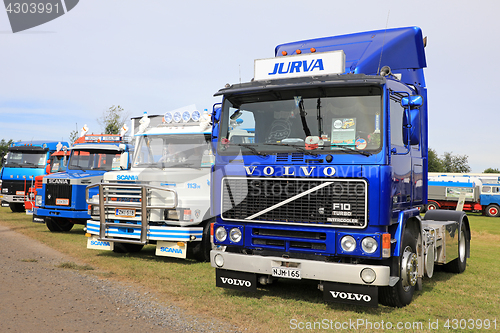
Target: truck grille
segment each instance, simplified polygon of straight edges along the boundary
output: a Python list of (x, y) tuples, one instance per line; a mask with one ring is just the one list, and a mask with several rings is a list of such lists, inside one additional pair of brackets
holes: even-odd
[(27, 180), (26, 183), (26, 189), (25, 186), (25, 181), (23, 180), (3, 180), (2, 184), (2, 188), (7, 188), (9, 192), (1, 192), (4, 194), (12, 195), (16, 195), (16, 192), (21, 191), (26, 191), (26, 193), (31, 185), (31, 180)]
[(52, 206), (56, 206), (56, 199), (68, 199), (67, 203), (71, 203), (72, 195), (72, 189), (71, 185), (61, 184), (46, 184), (45, 197), (45, 205)]
[(249, 178), (232, 177), (222, 179), (222, 218), (229, 220), (242, 221), (302, 225), (361, 228), (365, 227), (367, 223), (367, 182), (361, 179), (305, 179), (283, 178)]

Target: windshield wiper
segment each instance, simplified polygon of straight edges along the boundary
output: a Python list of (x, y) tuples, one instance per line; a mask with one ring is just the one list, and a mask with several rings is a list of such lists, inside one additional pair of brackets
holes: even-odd
[(365, 156), (371, 156), (372, 154), (372, 153), (367, 152), (346, 147), (346, 146), (334, 144), (330, 144), (332, 145), (326, 145), (328, 146), (338, 148), (342, 151), (345, 152), (351, 152), (358, 153)]
[(269, 156), (268, 154), (261, 152), (259, 152), (256, 148), (249, 144), (240, 143), (238, 144), (233, 144), (231, 143), (230, 145), (238, 146), (246, 148), (253, 152), (254, 154), (262, 156)]
[(286, 146), (295, 148), (297, 150), (305, 154), (313, 155), (314, 156), (318, 156), (316, 155), (321, 154), (323, 153), (318, 151), (318, 152), (310, 150), (307, 150), (303, 147), (299, 145), (296, 145), (284, 143), (264, 143), (264, 145), (265, 145)]

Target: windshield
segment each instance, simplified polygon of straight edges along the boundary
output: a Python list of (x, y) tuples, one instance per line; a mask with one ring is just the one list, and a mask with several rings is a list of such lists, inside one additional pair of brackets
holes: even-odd
[(7, 158), (4, 167), (13, 167), (34, 168), (44, 168), (46, 165), (47, 152), (39, 152), (17, 151), (11, 151), (7, 154)]
[(219, 147), (221, 153), (234, 154), (236, 149), (245, 154), (299, 151), (313, 153), (357, 152), (368, 155), (380, 150), (382, 125), (381, 110), (382, 106), (381, 89), (377, 87), (341, 88), (326, 87), (310, 89), (298, 89), (291, 91), (272, 91), (255, 94), (236, 95), (227, 97), (224, 102)]
[(62, 172), (66, 170), (67, 158), (66, 156), (52, 156), (51, 159), (52, 160), (51, 167), (51, 173), (53, 173)]
[(212, 166), (214, 160), (210, 145), (210, 134), (179, 134), (177, 135), (153, 135), (149, 136), (145, 135), (140, 137), (135, 149), (134, 163), (134, 167), (144, 167), (167, 168), (171, 167), (190, 168), (207, 168)]
[(73, 170), (102, 170), (107, 171), (116, 170), (120, 170), (120, 160), (121, 154), (119, 151), (109, 150), (103, 150), (83, 149), (81, 150), (73, 149), (71, 153), (70, 161), (68, 169)]

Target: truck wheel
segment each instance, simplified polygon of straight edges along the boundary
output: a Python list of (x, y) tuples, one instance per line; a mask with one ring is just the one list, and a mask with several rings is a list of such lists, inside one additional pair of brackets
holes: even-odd
[(403, 307), (410, 304), (414, 293), (418, 278), (417, 276), (418, 266), (418, 260), (416, 252), (417, 238), (413, 235), (409, 229), (405, 228), (405, 231), (403, 239), (403, 252), (400, 258), (400, 277), (398, 282), (392, 287), (383, 287), (380, 289), (379, 300), (381, 304), (396, 307)]
[(9, 206), (12, 212), (16, 213), (19, 212), (24, 212), (25, 210), (24, 203), (9, 203)]
[(444, 266), (444, 269), (449, 272), (456, 273), (461, 273), (466, 270), (467, 253), (467, 249), (469, 246), (469, 242), (468, 231), (462, 225), (462, 229), (460, 233), (460, 237), (458, 245), (458, 257)]
[(487, 216), (492, 217), (496, 217), (500, 216), (500, 210), (498, 206), (494, 204), (491, 204), (486, 207), (486, 211), (485, 211)]
[(431, 210), (433, 210), (440, 209), (440, 208), (438, 204), (434, 202), (429, 202), (426, 207), (426, 211)]
[(200, 242), (196, 242), (196, 244), (193, 248), (193, 255), (195, 259), (201, 262), (205, 262), (210, 261), (210, 252), (211, 248), (210, 233), (210, 226), (212, 222), (214, 222), (211, 218), (204, 226), (202, 239)]
[(124, 243), (114, 242), (113, 252), (118, 253), (136, 253), (140, 251), (141, 251), (144, 246), (143, 244), (136, 244)]
[(74, 224), (69, 221), (65, 219), (56, 218), (52, 217), (46, 217), (45, 219), (45, 223), (48, 229), (52, 232), (64, 232), (69, 231), (73, 228)]

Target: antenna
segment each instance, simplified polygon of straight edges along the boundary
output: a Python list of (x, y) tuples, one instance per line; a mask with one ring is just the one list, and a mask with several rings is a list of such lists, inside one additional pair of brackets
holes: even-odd
[(379, 63), (377, 71), (376, 75), (377, 74), (378, 76), (380, 69), (381, 63), (383, 51), (385, 43), (385, 38), (388, 25), (389, 18), (390, 14), (390, 10), (389, 9), (387, 17), (386, 26), (384, 33), (383, 42), (380, 56)]
[(241, 64), (239, 64), (239, 82), (241, 86)]

